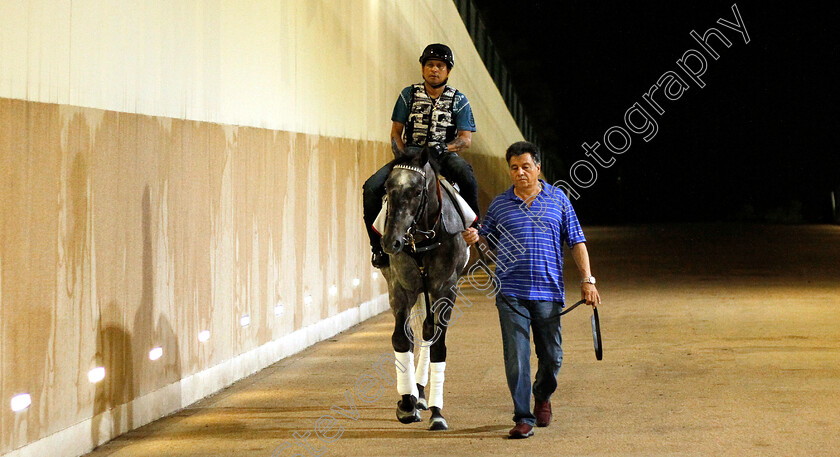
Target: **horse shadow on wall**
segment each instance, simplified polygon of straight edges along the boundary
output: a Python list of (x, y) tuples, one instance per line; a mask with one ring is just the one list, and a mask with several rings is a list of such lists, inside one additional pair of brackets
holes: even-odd
[[(181, 380), (182, 372), (178, 339), (169, 321), (155, 304), (155, 267), (150, 188), (146, 185), (142, 199), (142, 270), (140, 301), (134, 316), (133, 325), (130, 332), (117, 325), (110, 325), (102, 328), (98, 321), (97, 349), (96, 358), (106, 369), (106, 379), (96, 385), (91, 432), (91, 440), (94, 446), (143, 424), (148, 418), (135, 415), (135, 411), (151, 410), (160, 411), (156, 408), (163, 403), (164, 413), (181, 408), (181, 396), (180, 385), (166, 391), (165, 398), (157, 397), (145, 407), (135, 408), (135, 400)], [(149, 351), (156, 347), (163, 347), (163, 355), (155, 361), (150, 360)], [(129, 306), (111, 302), (111, 309), (123, 309), (127, 314)]]
[[(100, 330), (97, 339), (97, 347), (96, 356), (100, 365), (106, 368), (106, 378), (96, 385), (91, 431), (91, 442), (95, 446), (133, 427), (133, 406), (132, 401), (135, 395), (134, 382), (134, 376), (131, 337), (124, 329), (118, 326), (108, 326)], [(108, 426), (106, 430), (101, 429)]]

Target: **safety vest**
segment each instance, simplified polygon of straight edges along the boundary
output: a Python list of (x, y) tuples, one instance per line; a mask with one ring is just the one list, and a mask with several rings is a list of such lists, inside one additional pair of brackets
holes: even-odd
[(406, 126), (406, 138), (409, 145), (416, 146), (422, 146), (426, 145), (433, 146), (450, 142), (455, 138), (457, 132), (453, 117), (453, 112), (456, 90), (450, 86), (446, 86), (443, 92), (436, 100), (431, 98), (427, 93), (423, 83), (419, 83), (412, 86), (408, 120)]

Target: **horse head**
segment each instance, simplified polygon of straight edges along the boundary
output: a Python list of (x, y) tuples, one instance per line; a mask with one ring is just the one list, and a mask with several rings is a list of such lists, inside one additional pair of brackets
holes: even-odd
[(388, 198), (388, 213), (385, 229), (381, 241), (384, 252), (390, 255), (394, 255), (400, 252), (409, 241), (413, 231), (421, 223), (431, 198), (436, 199), (436, 195), (431, 195), (436, 178), (434, 170), (429, 163), (429, 152), (427, 148), (411, 147), (400, 150), (394, 141), (392, 146), (396, 159), (395, 164), (386, 181), (386, 191)]

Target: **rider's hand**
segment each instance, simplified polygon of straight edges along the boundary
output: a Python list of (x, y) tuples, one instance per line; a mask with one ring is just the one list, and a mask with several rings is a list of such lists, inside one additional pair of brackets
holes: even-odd
[(479, 237), (477, 229), (471, 227), (462, 232), (462, 236), (469, 247), (474, 244), (479, 240)]

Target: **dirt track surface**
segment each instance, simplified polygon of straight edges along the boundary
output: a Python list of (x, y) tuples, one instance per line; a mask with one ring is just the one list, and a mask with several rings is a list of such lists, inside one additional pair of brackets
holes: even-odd
[[(588, 308), (580, 307), (562, 318), (565, 357), (553, 401), (554, 421), (527, 440), (506, 440), (511, 425), (512, 405), (505, 381), (498, 317), (493, 301), (474, 289), (466, 292), (473, 303), (449, 329), (444, 412), (451, 429), (446, 432), (430, 432), (426, 421), (405, 426), (395, 420), (396, 391), (371, 368), (381, 355), (391, 353), (392, 316), (387, 312), (268, 368), (207, 399), (100, 447), (90, 456), (261, 456), (284, 455), (363, 456), (560, 455), (591, 456), (836, 456), (840, 447), (840, 226), (676, 225), (647, 227), (585, 228), (594, 272), (604, 304), (599, 308), (604, 341), (604, 360), (596, 361), (592, 347)], [(369, 394), (384, 385), (381, 397), (368, 403), (355, 396), (355, 384), (369, 374), (381, 384), (369, 384)], [(326, 436), (342, 435), (328, 444), (315, 436), (319, 419), (322, 433), (329, 427), (329, 415), (336, 419)], [(294, 433), (307, 433), (312, 452), (295, 445)], [(330, 407), (353, 411), (345, 395), (353, 398), (359, 418), (348, 418)], [(567, 283), (576, 284), (579, 277), (571, 264), (567, 267)], [(579, 293), (573, 286), (568, 298), (573, 302)], [(274, 453), (286, 441), (291, 446)]]

